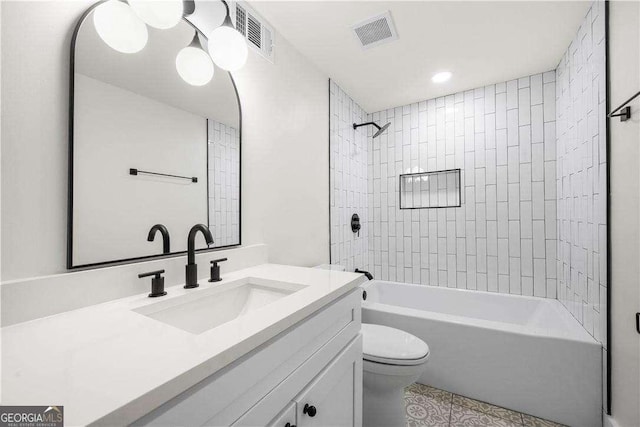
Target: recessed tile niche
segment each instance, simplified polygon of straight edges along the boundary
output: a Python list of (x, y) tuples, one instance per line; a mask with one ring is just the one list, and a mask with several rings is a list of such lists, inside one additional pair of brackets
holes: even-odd
[(404, 174), (399, 175), (399, 198), (400, 209), (413, 209), (434, 208), (457, 207), (461, 207), (460, 169), (445, 170)]

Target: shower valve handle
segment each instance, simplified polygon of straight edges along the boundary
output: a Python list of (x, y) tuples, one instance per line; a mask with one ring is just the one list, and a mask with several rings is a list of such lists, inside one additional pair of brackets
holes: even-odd
[(359, 236), (360, 230), (361, 228), (360, 219), (357, 213), (354, 213), (351, 218), (351, 228), (353, 233), (357, 233), (358, 238)]
[(304, 408), (303, 409), (303, 413), (309, 416), (310, 417), (315, 417), (317, 411), (316, 407), (308, 404), (305, 404)]

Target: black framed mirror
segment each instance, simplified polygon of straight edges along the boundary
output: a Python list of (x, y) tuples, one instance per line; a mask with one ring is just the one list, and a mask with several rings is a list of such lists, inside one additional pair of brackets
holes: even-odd
[[(187, 248), (187, 233), (193, 225), (200, 223), (208, 226), (214, 238), (214, 244), (208, 247), (200, 235), (196, 246), (198, 250), (212, 250), (241, 244), (240, 176), (241, 152), (241, 105), (232, 75), (214, 65), (212, 78), (207, 81), (190, 79), (179, 72), (178, 54), (186, 47), (202, 48), (206, 53), (206, 37), (185, 17), (174, 27), (163, 30), (147, 26), (147, 38), (143, 48), (134, 53), (122, 53), (109, 45), (100, 31), (100, 8), (113, 2), (109, 0), (94, 5), (79, 19), (71, 44), (69, 154), (69, 187), (67, 268), (73, 269), (183, 254)], [(150, 232), (157, 223), (169, 230), (169, 248), (160, 233)]]

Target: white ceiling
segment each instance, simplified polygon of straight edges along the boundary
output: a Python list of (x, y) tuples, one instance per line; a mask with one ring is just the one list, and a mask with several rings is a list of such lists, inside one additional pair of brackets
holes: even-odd
[[(374, 112), (494, 83), (555, 69), (574, 36), (590, 5), (589, 1), (448, 1), (253, 1), (252, 6), (274, 26), (276, 30), (333, 79), (368, 112)], [(350, 26), (390, 9), (399, 36), (398, 40), (363, 51)], [(452, 80), (443, 84), (431, 83), (431, 75), (444, 70), (453, 72)]]

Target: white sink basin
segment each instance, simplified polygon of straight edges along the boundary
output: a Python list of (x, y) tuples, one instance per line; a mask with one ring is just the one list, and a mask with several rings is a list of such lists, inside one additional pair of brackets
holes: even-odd
[(209, 289), (195, 290), (183, 296), (152, 304), (133, 310), (138, 313), (191, 333), (198, 334), (252, 312), (281, 299), (305, 287), (299, 284), (256, 278), (244, 278), (235, 281), (215, 286)]

